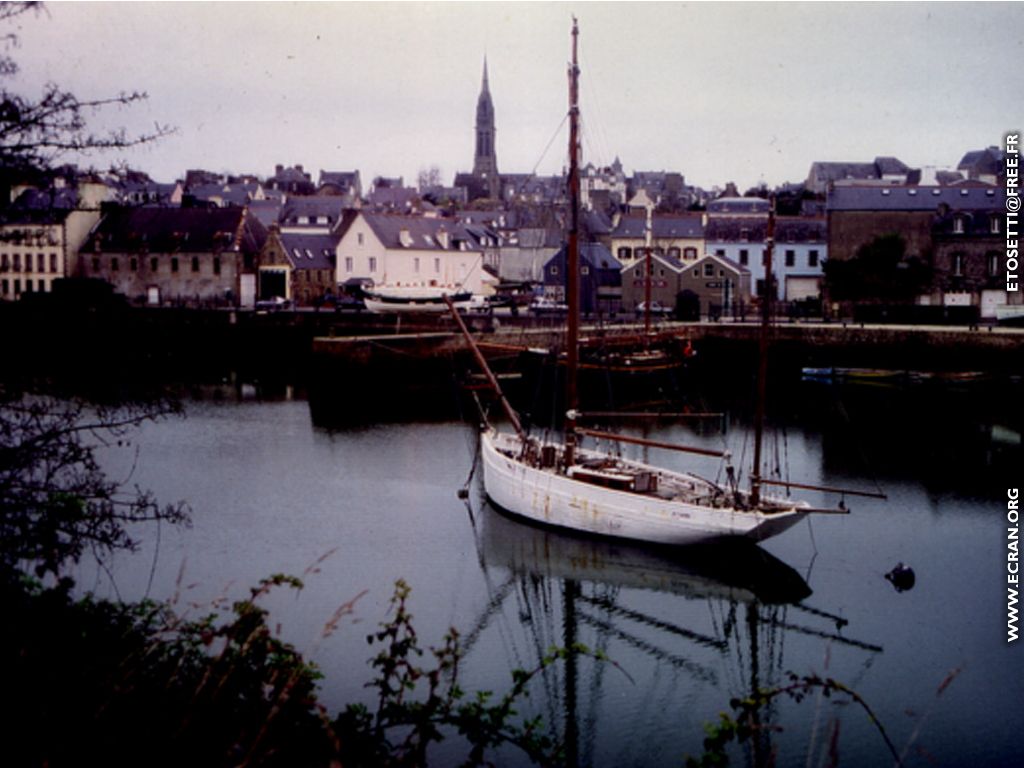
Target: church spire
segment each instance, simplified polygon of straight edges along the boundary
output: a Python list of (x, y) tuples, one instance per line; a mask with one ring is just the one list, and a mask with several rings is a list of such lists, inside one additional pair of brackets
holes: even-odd
[(481, 90), (477, 104), (475, 134), (475, 149), (473, 175), (481, 181), (489, 196), (496, 199), (500, 194), (500, 182), (496, 160), (495, 137), (496, 133), (494, 108), (489, 89), (487, 58), (484, 56)]

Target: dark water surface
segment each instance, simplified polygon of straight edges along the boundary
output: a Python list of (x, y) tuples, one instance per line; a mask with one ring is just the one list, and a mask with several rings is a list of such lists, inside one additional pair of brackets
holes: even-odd
[[(461, 422), (407, 423), (345, 429), (314, 425), (305, 399), (191, 401), (185, 419), (145, 426), (132, 447), (105, 455), (111, 473), (150, 488), (164, 501), (185, 499), (193, 506), (193, 528), (141, 531), (142, 551), (117, 557), (110, 574), (86, 568), (81, 584), (108, 595), (114, 584), (124, 598), (177, 596), (179, 610), (198, 612), (220, 595), (236, 596), (270, 573), (305, 574), (302, 593), (279, 592), (267, 600), (283, 634), (322, 667), (322, 699), (333, 711), (354, 700), (370, 701), (367, 634), (384, 618), (395, 579), (403, 578), (412, 586), (411, 608), (422, 644), (439, 646), (448, 627), (457, 627), (464, 641), (463, 688), (505, 692), (515, 668), (533, 668), (550, 646), (581, 642), (605, 653), (622, 668), (583, 657), (537, 676), (521, 712), (540, 715), (567, 744), (570, 759), (582, 765), (677, 765), (702, 749), (703, 725), (753, 688), (786, 684), (787, 673), (828, 675), (852, 687), (870, 704), (909, 765), (1020, 765), (1018, 727), (1024, 678), (1024, 652), (1006, 642), (1006, 488), (1024, 481), (1020, 392), (1011, 388), (875, 390), (792, 383), (771, 415), (776, 429), (767, 453), (794, 481), (885, 490), (888, 501), (847, 498), (853, 514), (818, 517), (761, 546), (771, 557), (715, 552), (699, 557), (571, 537), (512, 521), (489, 508), (474, 477), (468, 506), (455, 493), (466, 482), (474, 459), (475, 431)], [(754, 746), (734, 752), (738, 765), (774, 758), (782, 766), (824, 765), (837, 721), (839, 761), (846, 765), (892, 765), (885, 742), (858, 706), (812, 695), (799, 703), (784, 698), (762, 711), (762, 722), (776, 727)], [(701, 406), (725, 410), (726, 418), (695, 426), (661, 422), (627, 428), (654, 437), (732, 449), (738, 465), (750, 452), (745, 401), (709, 394)], [(717, 461), (650, 450), (650, 459), (718, 475)], [(321, 630), (339, 605), (365, 590), (351, 622), (324, 639)], [(916, 570), (916, 587), (900, 594), (882, 576), (900, 561)], [(436, 754), (439, 765), (459, 759), (458, 744), (446, 743)], [(815, 506), (835, 505), (836, 498), (807, 493)], [(500, 752), (499, 764), (521, 763), (518, 753)], [(938, 687), (956, 670), (956, 677), (939, 696)]]

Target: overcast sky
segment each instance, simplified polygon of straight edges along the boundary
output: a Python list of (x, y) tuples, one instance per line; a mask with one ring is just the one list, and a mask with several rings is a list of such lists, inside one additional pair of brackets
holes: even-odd
[[(566, 69), (572, 13), (580, 19), (584, 160), (607, 165), (618, 154), (626, 170), (674, 170), (706, 188), (734, 180), (742, 190), (763, 180), (771, 185), (804, 179), (813, 160), (871, 161), (876, 155), (895, 155), (911, 166), (955, 166), (965, 151), (1000, 143), (1004, 133), (1024, 124), (1024, 4), (528, 3), (50, 3), (39, 16), (25, 15), (18, 22), (20, 74), (8, 85), (27, 96), (50, 80), (89, 99), (137, 89), (151, 97), (145, 105), (105, 112), (93, 122), (146, 131), (155, 122), (175, 125), (178, 134), (123, 157), (161, 182), (181, 178), (187, 168), (271, 174), (275, 164), (303, 164), (308, 172), (359, 169), (366, 187), (374, 175), (403, 175), (410, 185), (420, 170), (436, 164), (446, 181), (472, 166), (475, 110), (485, 54), (496, 115), (498, 164), (501, 172), (559, 173), (567, 152), (564, 126), (545, 153), (567, 111)], [(105, 155), (87, 159), (101, 169), (120, 157)]]

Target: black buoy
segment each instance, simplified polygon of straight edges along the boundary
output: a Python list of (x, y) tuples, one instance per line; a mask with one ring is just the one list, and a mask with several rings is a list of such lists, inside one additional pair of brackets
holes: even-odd
[(889, 572), (884, 576), (891, 583), (898, 593), (910, 590), (914, 587), (916, 579), (914, 570), (900, 562)]

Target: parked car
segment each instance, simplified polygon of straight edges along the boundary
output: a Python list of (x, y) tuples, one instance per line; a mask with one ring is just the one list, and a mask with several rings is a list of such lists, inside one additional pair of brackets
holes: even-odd
[(534, 299), (531, 303), (529, 308), (532, 313), (536, 315), (555, 314), (568, 313), (568, 305), (543, 296)]
[(257, 311), (280, 311), (289, 309), (293, 306), (291, 301), (281, 296), (275, 296), (267, 299), (257, 300), (255, 307)]
[[(657, 301), (651, 301), (650, 315), (655, 316), (667, 317), (673, 314), (673, 308), (667, 307)], [(643, 317), (646, 312), (646, 302), (640, 302), (635, 309), (635, 313), (637, 317)]]

